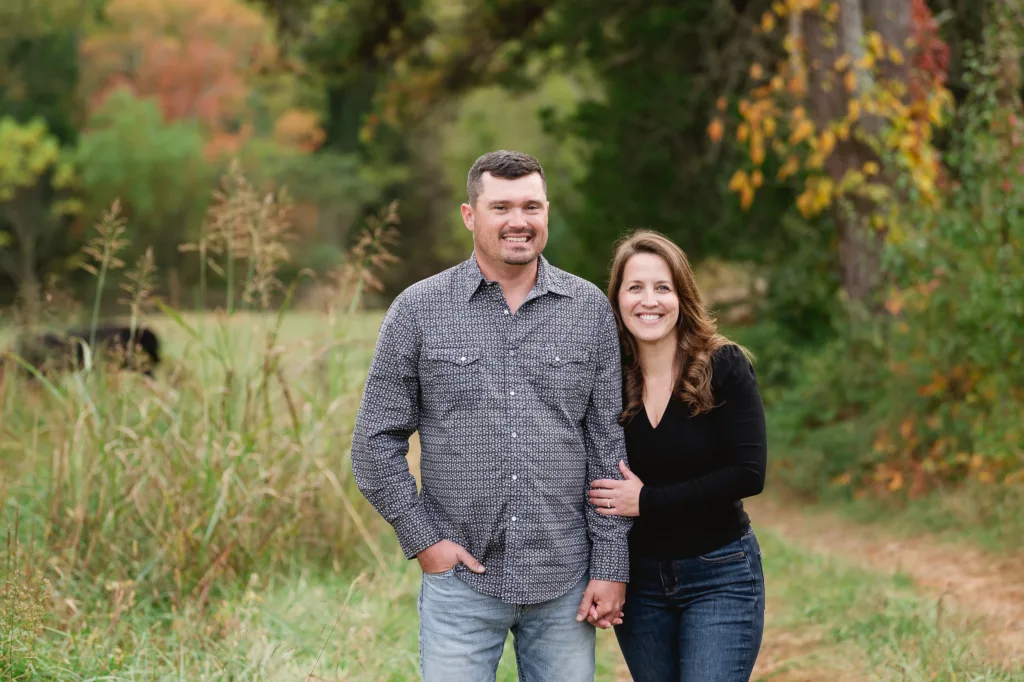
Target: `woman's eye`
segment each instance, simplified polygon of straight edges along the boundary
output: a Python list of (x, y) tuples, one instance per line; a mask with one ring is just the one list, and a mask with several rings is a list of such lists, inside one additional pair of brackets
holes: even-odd
[(643, 288), (639, 285), (633, 285), (629, 287), (629, 291), (639, 291)]
[(670, 289), (669, 287), (665, 285), (662, 285), (658, 287), (659, 290), (667, 292), (671, 290)]

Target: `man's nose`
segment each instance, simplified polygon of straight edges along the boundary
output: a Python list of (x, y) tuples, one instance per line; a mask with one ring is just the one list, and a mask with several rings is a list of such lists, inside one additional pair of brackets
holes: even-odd
[(528, 226), (524, 213), (521, 209), (517, 208), (512, 210), (508, 220), (509, 227), (524, 228)]

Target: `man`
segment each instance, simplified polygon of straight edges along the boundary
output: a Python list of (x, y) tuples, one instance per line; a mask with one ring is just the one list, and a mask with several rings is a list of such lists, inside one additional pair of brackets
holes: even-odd
[[(470, 170), (462, 217), (474, 240), (474, 253), (467, 261), (409, 287), (394, 300), (383, 321), (357, 419), (352, 446), (353, 473), (362, 493), (395, 529), (405, 556), (417, 558), (423, 573), (419, 604), (421, 668), (426, 682), (493, 680), (508, 631), (513, 633), (521, 680), (593, 680), (595, 629), (619, 622), (628, 576), (628, 518), (598, 515), (585, 495), (591, 480), (619, 476), (618, 461), (626, 459), (623, 433), (616, 420), (622, 407), (619, 341), (610, 302), (596, 286), (552, 266), (540, 255), (547, 241), (548, 204), (544, 171), (536, 159), (521, 153), (500, 150), (481, 156)], [(418, 493), (406, 459), (409, 436), (420, 431), (422, 492)]]

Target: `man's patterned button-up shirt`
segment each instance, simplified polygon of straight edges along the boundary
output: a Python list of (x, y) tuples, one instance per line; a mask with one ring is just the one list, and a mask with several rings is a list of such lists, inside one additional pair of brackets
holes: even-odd
[[(499, 283), (485, 280), (474, 256), (455, 267), (412, 285), (394, 300), (383, 320), (353, 434), (352, 460), (355, 479), (363, 494), (393, 527), (408, 559), (443, 538), (462, 545), (485, 566), (485, 573), (477, 575), (460, 563), (454, 572), (476, 590), (514, 604), (533, 604), (562, 596), (587, 573), (591, 579), (627, 582), (629, 574), (628, 545), (629, 518), (599, 515), (586, 498), (592, 479), (621, 477), (616, 464), (626, 460), (623, 431), (616, 420), (622, 408), (621, 357), (616, 325), (608, 299), (596, 286), (539, 258), (537, 282), (515, 314), (511, 314)], [(421, 446), (420, 492), (406, 461), (410, 436), (418, 429)]]

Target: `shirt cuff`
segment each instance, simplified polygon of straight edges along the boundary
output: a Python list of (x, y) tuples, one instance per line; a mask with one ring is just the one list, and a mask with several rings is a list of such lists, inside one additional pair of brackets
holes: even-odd
[(609, 542), (595, 543), (591, 549), (589, 573), (589, 579), (629, 583), (629, 557), (628, 542), (624, 539), (620, 542)]
[(419, 553), (442, 539), (439, 533), (434, 526), (422, 504), (418, 504), (407, 513), (395, 520), (393, 526), (403, 552), (407, 559), (412, 559)]

